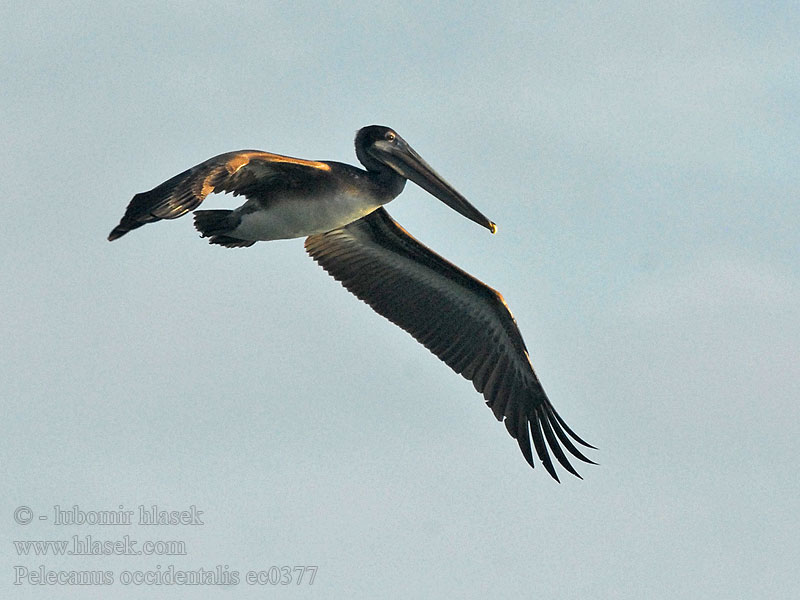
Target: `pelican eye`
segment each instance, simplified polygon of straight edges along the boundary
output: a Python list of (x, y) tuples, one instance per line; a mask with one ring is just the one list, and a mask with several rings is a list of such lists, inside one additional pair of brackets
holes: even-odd
[(389, 131), (385, 134), (385, 138), (386, 140), (391, 142), (395, 140), (396, 138), (396, 134), (393, 132)]

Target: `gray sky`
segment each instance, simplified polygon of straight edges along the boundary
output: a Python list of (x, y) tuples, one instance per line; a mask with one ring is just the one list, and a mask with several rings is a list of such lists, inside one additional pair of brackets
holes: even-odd
[[(227, 590), (231, 598), (306, 597), (790, 598), (797, 590), (799, 481), (794, 468), (800, 434), (800, 118), (800, 11), (794, 3), (560, 3), (520, 2), (465, 9), (463, 3), (347, 3), (347, 9), (297, 3), (11, 3), (0, 10), (0, 150), (4, 259), (0, 264), (0, 365), (3, 559), (0, 592), (3, 597), (134, 598), (148, 591), (120, 582), (122, 571), (195, 570), (225, 565), (242, 579)], [(132, 196), (217, 153), (245, 148), (354, 163), (352, 140), (357, 128), (372, 123), (391, 125), (500, 228), (494, 237), (411, 185), (388, 209), (414, 236), (502, 292), (518, 320), (538, 373), (556, 408), (578, 434), (599, 447), (581, 482), (565, 473), (560, 486), (539, 466), (533, 472), (472, 387), (405, 334), (360, 303), (305, 256), (300, 240), (264, 243), (242, 251), (213, 247), (198, 238), (189, 218), (146, 227), (111, 245), (105, 239)], [(73, 538), (185, 541), (186, 556), (22, 556), (11, 541)], [(93, 511), (154, 505), (167, 510), (202, 509), (203, 526), (57, 526), (53, 505)], [(108, 570), (115, 577), (112, 587), (13, 585), (17, 565), (34, 572), (41, 564), (49, 571)], [(244, 574), (274, 566), (318, 565), (314, 585), (247, 585)], [(173, 598), (208, 597), (203, 586), (169, 586)], [(20, 526), (12, 517), (19, 506), (30, 506), (34, 521)], [(233, 198), (216, 197), (207, 206), (236, 206)]]

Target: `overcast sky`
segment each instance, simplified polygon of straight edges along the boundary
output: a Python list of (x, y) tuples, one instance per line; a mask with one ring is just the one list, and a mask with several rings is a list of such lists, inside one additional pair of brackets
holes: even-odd
[[(0, 187), (4, 257), (0, 264), (0, 382), (2, 487), (0, 596), (19, 598), (132, 598), (160, 591), (122, 582), (123, 573), (227, 567), (242, 579), (227, 589), (231, 598), (281, 597), (586, 598), (794, 598), (798, 587), (800, 483), (796, 468), (800, 430), (800, 10), (793, 2), (505, 3), (465, 7), (464, 2), (290, 2), (7, 3), (0, 11)], [(387, 209), (411, 234), (503, 293), (519, 323), (539, 376), (556, 408), (577, 433), (598, 447), (579, 480), (564, 472), (560, 486), (540, 466), (533, 470), (470, 384), (343, 289), (304, 254), (302, 240), (261, 243), (247, 249), (224, 249), (199, 239), (189, 218), (147, 226), (110, 245), (105, 239), (132, 196), (213, 155), (243, 148), (355, 163), (352, 141), (357, 128), (372, 123), (390, 125), (500, 228), (494, 237), (412, 185)], [(74, 534), (102, 540), (183, 541), (185, 556), (22, 556), (12, 540), (71, 540)], [(202, 509), (203, 525), (94, 527), (55, 525), (54, 505), (94, 511), (155, 505), (166, 510)], [(41, 564), (46, 571), (109, 570), (115, 581), (109, 586), (34, 585), (29, 577)], [(246, 572), (307, 565), (318, 566), (314, 585), (248, 585)], [(169, 586), (171, 598), (208, 598), (203, 586)], [(207, 207), (235, 207), (236, 198), (211, 197)]]

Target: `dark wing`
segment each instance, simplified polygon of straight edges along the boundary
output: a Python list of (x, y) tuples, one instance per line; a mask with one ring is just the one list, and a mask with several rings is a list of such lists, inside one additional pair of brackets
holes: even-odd
[(582, 461), (594, 464), (577, 449), (573, 441), (594, 449), (571, 430), (553, 408), (535, 374), (516, 322), (500, 294), (444, 259), (417, 241), (393, 220), (382, 207), (367, 216), (334, 231), (308, 237), (305, 243), (306, 250), (326, 271), (377, 312), (405, 330), (458, 373), (472, 381), (477, 391), (482, 393), (498, 420), (504, 420), (509, 432), (517, 441), (528, 463), (534, 467), (530, 439), (539, 458), (552, 477), (559, 481), (549, 452), (571, 473), (580, 477), (568, 460), (564, 449)]
[(269, 192), (277, 186), (308, 179), (309, 174), (321, 174), (330, 170), (329, 165), (323, 162), (303, 160), (260, 151), (245, 150), (221, 154), (183, 172), (147, 192), (136, 194), (130, 202), (118, 226), (109, 234), (108, 239), (112, 241), (145, 224), (163, 219), (175, 219), (198, 207), (209, 194), (216, 192), (231, 192), (235, 195), (268, 199)]

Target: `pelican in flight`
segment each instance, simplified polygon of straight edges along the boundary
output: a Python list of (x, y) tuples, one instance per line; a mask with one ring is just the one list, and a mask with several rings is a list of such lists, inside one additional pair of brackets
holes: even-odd
[(161, 184), (132, 198), (121, 221), (108, 236), (110, 242), (145, 224), (164, 219), (175, 219), (197, 208), (209, 194), (221, 192), (245, 196), (246, 202), (234, 210), (195, 210), (194, 225), (210, 243), (228, 247), (248, 247), (259, 241), (304, 237), (307, 253), (345, 288), (407, 332), (481, 392), (497, 420), (502, 421), (532, 468), (534, 464), (531, 442), (542, 465), (557, 482), (558, 476), (550, 453), (567, 471), (580, 478), (566, 454), (595, 465), (575, 445), (594, 448), (574, 433), (552, 406), (534, 371), (520, 331), (501, 294), (425, 247), (389, 216), (383, 206), (400, 194), (409, 179), (456, 211), (494, 233), (497, 227), (426, 163), (399, 134), (388, 127), (372, 125), (359, 130), (355, 139), (356, 155), (366, 170), (334, 161), (309, 161), (256, 150), (233, 151), (208, 159)]

